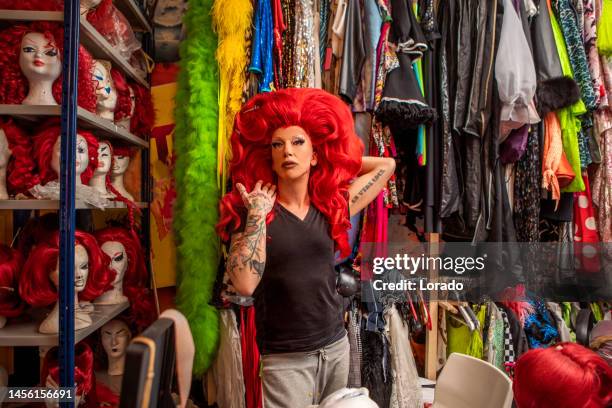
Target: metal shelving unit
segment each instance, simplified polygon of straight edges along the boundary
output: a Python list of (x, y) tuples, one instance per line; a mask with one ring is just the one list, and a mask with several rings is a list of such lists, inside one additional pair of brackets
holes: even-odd
[[(48, 334), (42, 334), (38, 332), (38, 327), (40, 323), (44, 318), (47, 310), (41, 309), (34, 309), (26, 316), (29, 320), (12, 324), (0, 329), (0, 346), (54, 346), (58, 344), (58, 335)], [(125, 302), (117, 305), (94, 305), (94, 310), (91, 315), (93, 322), (91, 326), (75, 331), (75, 343), (84, 339), (129, 307), (129, 303)]]
[[(79, 29), (81, 38), (81, 42), (96, 59), (104, 59), (112, 61), (113, 65), (119, 69), (126, 75), (145, 87), (149, 87), (149, 84), (145, 76), (141, 75), (135, 68), (131, 66), (127, 60), (121, 56), (117, 50), (86, 20), (85, 16), (79, 16)], [(53, 21), (60, 22), (64, 21), (64, 16), (62, 12), (48, 11), (8, 10), (0, 10), (0, 21)], [(130, 0), (123, 0), (117, 4), (122, 3), (130, 3)], [(140, 17), (146, 21), (141, 12)], [(137, 10), (137, 5), (133, 5)], [(150, 25), (149, 29), (144, 31), (150, 31)]]
[[(10, 115), (23, 122), (30, 122), (34, 125), (43, 118), (53, 116), (61, 118), (61, 166), (59, 179), (61, 184), (60, 200), (0, 200), (0, 210), (15, 210), (14, 216), (21, 219), (30, 210), (58, 210), (60, 243), (59, 260), (60, 284), (58, 290), (60, 315), (59, 320), (60, 333), (56, 335), (45, 335), (38, 333), (38, 326), (47, 311), (35, 308), (20, 320), (0, 329), (0, 346), (48, 346), (59, 345), (60, 386), (74, 386), (74, 344), (85, 338), (128, 307), (128, 303), (108, 306), (96, 305), (92, 315), (93, 325), (74, 332), (74, 238), (76, 209), (93, 209), (90, 205), (75, 200), (75, 177), (76, 135), (78, 127), (87, 129), (102, 137), (109, 138), (143, 149), (143, 160), (147, 160), (142, 166), (142, 195), (144, 202), (135, 203), (142, 211), (143, 223), (149, 219), (150, 185), (150, 173), (148, 167), (148, 152), (149, 143), (115, 124), (77, 106), (78, 46), (83, 44), (95, 58), (109, 60), (128, 77), (141, 85), (149, 87), (148, 78), (131, 66), (93, 27), (80, 13), (78, 0), (64, 0), (64, 12), (9, 10), (0, 10), (0, 23), (36, 21), (48, 21), (63, 22), (64, 30), (62, 99), (64, 103), (60, 106), (0, 105), (0, 115)], [(137, 31), (143, 32), (143, 47), (147, 49), (147, 40), (150, 36), (151, 26), (134, 0), (115, 0), (115, 4)], [(123, 202), (111, 202), (109, 209), (128, 208)], [(142, 240), (148, 249), (148, 235)], [(62, 403), (59, 405), (72, 407), (75, 403)], [(148, 226), (144, 226), (145, 235)]]
[[(60, 208), (60, 204), (59, 200), (44, 200), (29, 199), (25, 200), (0, 200), (0, 210), (57, 210)], [(123, 202), (111, 201), (109, 206), (104, 209), (126, 209), (127, 205)], [(95, 209), (98, 208), (81, 201), (76, 200), (75, 203), (75, 209)], [(136, 207), (143, 209), (150, 207), (147, 202), (137, 202)]]
[[(142, 148), (148, 148), (150, 143), (131, 133), (126, 129), (116, 125), (114, 122), (100, 117), (80, 107), (77, 107), (77, 115), (78, 127), (81, 128), (94, 131), (98, 134), (112, 139), (116, 139), (136, 146)], [(14, 105), (0, 104), (0, 115), (8, 115), (30, 121), (37, 121), (44, 117), (55, 116), (59, 117), (61, 114), (61, 105)]]

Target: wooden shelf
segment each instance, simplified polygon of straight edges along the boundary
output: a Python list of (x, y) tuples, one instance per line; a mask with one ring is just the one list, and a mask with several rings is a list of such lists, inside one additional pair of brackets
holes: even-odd
[[(54, 334), (42, 334), (38, 332), (38, 327), (48, 312), (48, 309), (33, 309), (27, 313), (25, 317), (30, 317), (29, 321), (12, 323), (10, 320), (5, 327), (0, 329), (0, 346), (54, 346), (58, 344), (58, 335)], [(129, 303), (125, 302), (117, 305), (94, 305), (95, 309), (91, 315), (93, 322), (91, 326), (75, 331), (75, 343), (79, 342), (91, 334), (129, 307)]]
[[(108, 43), (104, 37), (86, 20), (85, 16), (80, 16), (80, 34), (81, 42), (95, 58), (102, 59), (111, 60), (114, 66), (120, 70), (126, 75), (145, 87), (149, 87), (148, 80), (144, 77), (122, 57), (116, 49)], [(36, 11), (16, 10), (8, 10), (0, 9), (0, 21), (56, 21), (60, 22), (63, 21), (63, 12)], [(128, 3), (134, 0), (121, 0), (120, 3)], [(135, 3), (133, 3), (134, 8), (139, 11)], [(124, 7), (131, 8), (128, 4)]]
[[(28, 199), (26, 200), (0, 200), (0, 210), (55, 210), (59, 209), (59, 200), (44, 200)], [(110, 206), (104, 209), (124, 209), (128, 207), (125, 203), (112, 200)], [(75, 205), (77, 209), (96, 209), (98, 208), (81, 201), (76, 201)], [(148, 208), (148, 203), (144, 202), (137, 202), (136, 204), (138, 208)]]
[(134, 0), (115, 0), (114, 3), (117, 8), (121, 11), (131, 24), (134, 30), (150, 32), (152, 31), (151, 25), (145, 16), (140, 8)]
[[(132, 134), (127, 130), (111, 121), (100, 117), (78, 106), (77, 115), (79, 128), (95, 131), (96, 134), (105, 136), (112, 139), (115, 139), (135, 145), (142, 148), (148, 148), (150, 143)], [(61, 105), (14, 105), (0, 104), (0, 115), (9, 115), (31, 121), (35, 121), (39, 120), (41, 116), (61, 116)]]
[(63, 21), (64, 13), (61, 11), (42, 11), (20, 10), (6, 10), (2, 9), (0, 12), (0, 20), (11, 21), (52, 21), (61, 22)]

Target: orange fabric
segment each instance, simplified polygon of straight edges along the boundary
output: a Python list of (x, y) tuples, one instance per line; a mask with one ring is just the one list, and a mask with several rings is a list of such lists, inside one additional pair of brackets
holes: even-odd
[(574, 179), (575, 175), (563, 151), (562, 132), (559, 120), (555, 112), (549, 112), (544, 119), (544, 151), (542, 163), (542, 171), (543, 177), (542, 186), (552, 192), (552, 199), (558, 202), (560, 198), (560, 187), (566, 186)]

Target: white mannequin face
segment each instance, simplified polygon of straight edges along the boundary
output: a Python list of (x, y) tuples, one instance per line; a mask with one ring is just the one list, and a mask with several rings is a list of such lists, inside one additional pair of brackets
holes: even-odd
[(75, 266), (74, 270), (75, 278), (75, 292), (79, 292), (83, 291), (86, 285), (89, 273), (89, 263), (88, 254), (85, 248), (81, 245), (76, 244), (75, 249)]
[(127, 254), (124, 246), (120, 242), (114, 241), (107, 241), (101, 245), (101, 250), (105, 253), (111, 258), (111, 262), (109, 266), (117, 273), (115, 280), (112, 284), (116, 284), (122, 281), (126, 270), (128, 266), (128, 261)]
[[(88, 254), (86, 249), (82, 245), (78, 244), (75, 247), (74, 266), (75, 288), (76, 293), (83, 291), (87, 282), (89, 271)], [(59, 289), (59, 258), (56, 267), (50, 274), (50, 278), (54, 285)]]
[(0, 129), (0, 168), (5, 168), (8, 164), (10, 158), (11, 152), (9, 148), (8, 141), (5, 134), (4, 130)]
[(98, 165), (95, 171), (95, 174), (106, 174), (110, 171), (112, 158), (111, 155), (111, 148), (109, 143), (105, 141), (99, 142), (98, 153)]
[(122, 320), (112, 320), (105, 324), (101, 329), (101, 338), (103, 347), (109, 358), (120, 358), (125, 356), (126, 349), (131, 338), (131, 333), (128, 326)]
[(97, 84), (96, 88), (97, 104), (97, 111), (102, 117), (104, 113), (113, 112), (116, 106), (117, 100), (117, 93), (112, 80), (110, 72), (110, 68), (108, 64), (99, 60), (95, 60), (93, 74), (93, 79)]
[[(88, 146), (87, 142), (85, 138), (79, 134), (77, 134), (76, 159), (76, 168), (75, 166), (76, 175), (79, 176), (86, 170), (89, 164)], [(60, 171), (61, 147), (61, 137), (58, 137), (52, 151), (51, 164), (52, 169), (59, 175)]]
[(60, 60), (59, 51), (55, 44), (41, 33), (27, 33), (22, 40), (19, 61), (20, 68), (25, 76), (30, 82), (39, 81), (55, 81), (61, 73), (62, 69), (62, 65)]
[(112, 175), (120, 175), (125, 173), (128, 167), (130, 159), (129, 156), (127, 156), (113, 155)]

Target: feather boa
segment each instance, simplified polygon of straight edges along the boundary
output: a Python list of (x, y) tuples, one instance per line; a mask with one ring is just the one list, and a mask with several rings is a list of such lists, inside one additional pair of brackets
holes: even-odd
[(180, 47), (181, 56), (175, 116), (176, 120), (175, 137), (175, 146), (177, 157), (175, 172), (177, 196), (174, 212), (174, 226), (177, 243), (177, 306), (189, 321), (196, 348), (193, 373), (200, 376), (211, 364), (219, 342), (219, 318), (217, 309), (210, 305), (220, 254), (220, 246), (214, 227), (218, 220), (219, 189), (216, 181), (217, 159), (217, 121), (218, 74), (214, 53), (218, 41), (212, 29), (211, 12), (212, 0), (190, 0), (183, 20), (186, 28), (186, 36)]
[(233, 128), (234, 118), (241, 107), (243, 86), (246, 81), (245, 75), (247, 63), (247, 39), (250, 35), (252, 21), (253, 7), (250, 0), (215, 0), (212, 11), (213, 26), (219, 37), (218, 46), (215, 56), (218, 63), (220, 80), (219, 87), (219, 112), (218, 135), (217, 164), (218, 162), (217, 179), (218, 186), (222, 189), (221, 194), (225, 194), (225, 188), (228, 175), (228, 164), (231, 157), (231, 146), (229, 142)]

